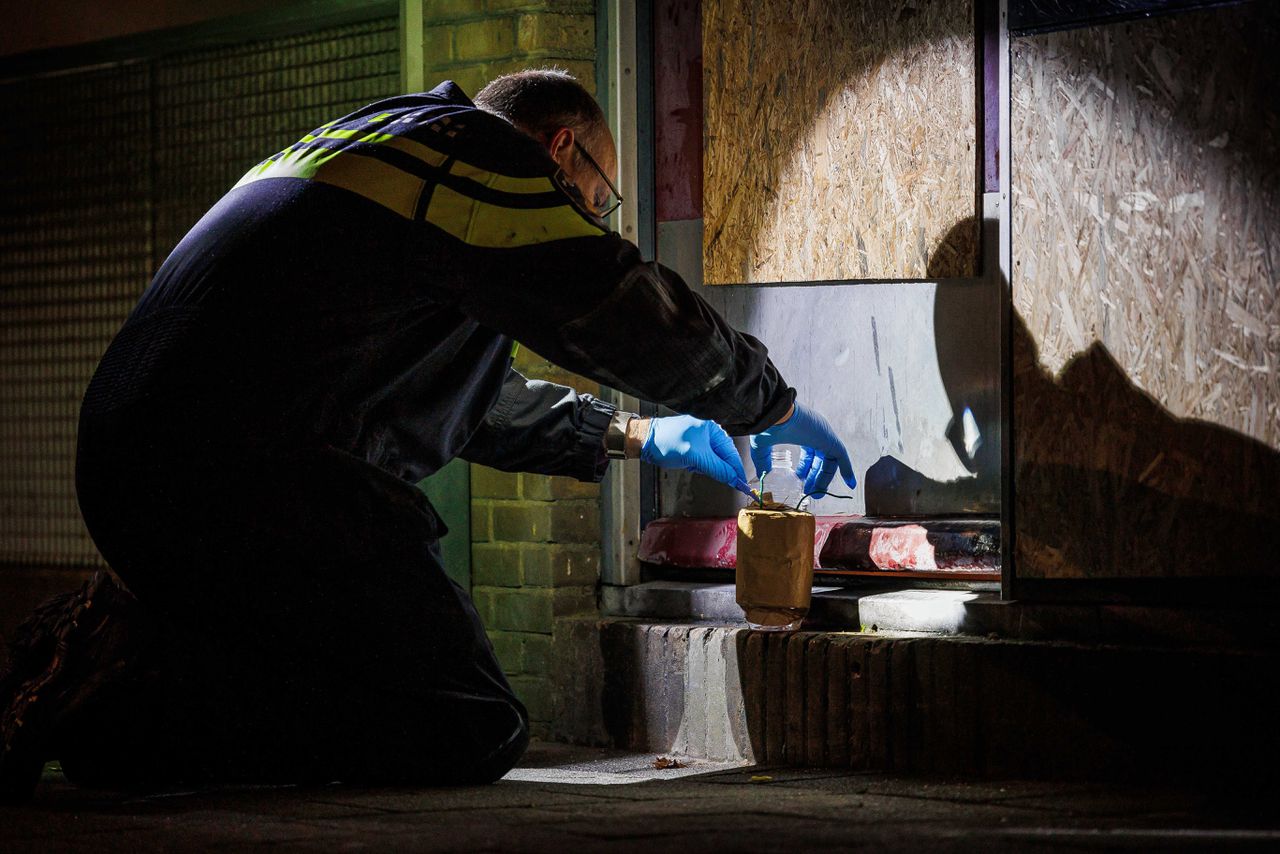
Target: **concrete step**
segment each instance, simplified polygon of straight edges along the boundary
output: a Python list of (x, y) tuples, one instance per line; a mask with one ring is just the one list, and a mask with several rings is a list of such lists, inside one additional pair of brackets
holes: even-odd
[(1233, 780), (1272, 777), (1280, 752), (1274, 726), (1280, 706), (1280, 652), (1128, 647), (950, 637), (821, 632), (767, 633), (732, 627), (584, 619), (558, 629), (553, 652), (566, 684), (554, 714), (557, 739), (584, 744), (603, 744), (643, 752), (672, 752), (713, 761), (744, 761), (950, 775), (1064, 779), (1230, 776)]

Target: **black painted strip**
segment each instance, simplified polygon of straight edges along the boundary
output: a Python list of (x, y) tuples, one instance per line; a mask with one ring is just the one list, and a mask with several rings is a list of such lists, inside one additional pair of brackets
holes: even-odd
[(1011, 36), (1019, 36), (1114, 23), (1172, 13), (1239, 4), (1250, 0), (1008, 0), (1008, 25)]

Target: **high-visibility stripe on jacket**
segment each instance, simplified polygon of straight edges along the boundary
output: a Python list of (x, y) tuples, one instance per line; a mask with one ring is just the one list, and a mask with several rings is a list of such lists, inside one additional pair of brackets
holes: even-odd
[[(556, 184), (555, 175), (516, 177), (477, 166), (452, 156), (430, 145), (395, 133), (409, 119), (384, 112), (370, 119), (353, 119), (347, 127), (342, 122), (303, 137), (298, 143), (249, 170), (235, 187), (262, 180), (283, 178), (318, 182), (341, 188), (378, 204), (406, 219), (420, 218), (471, 245), (483, 248), (515, 247), (575, 237), (601, 236), (608, 231), (600, 223), (591, 221)], [(455, 133), (459, 122), (446, 117), (425, 126), (432, 135)], [(378, 130), (368, 130), (376, 121)]]

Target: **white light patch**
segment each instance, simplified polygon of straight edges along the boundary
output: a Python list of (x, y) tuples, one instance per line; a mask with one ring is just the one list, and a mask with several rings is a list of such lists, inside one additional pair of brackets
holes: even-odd
[(970, 408), (966, 406), (962, 417), (963, 441), (966, 454), (970, 460), (974, 458), (977, 451), (981, 446), (982, 440), (980, 431)]

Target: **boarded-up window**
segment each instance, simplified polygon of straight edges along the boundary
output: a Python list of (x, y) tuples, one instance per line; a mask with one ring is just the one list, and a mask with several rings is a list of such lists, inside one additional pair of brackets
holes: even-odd
[(836, 0), (703, 0), (703, 61), (706, 114), (704, 157), (704, 279), (708, 284), (857, 279), (883, 280), (975, 275), (978, 268), (975, 27), (973, 0), (869, 0), (853, 3)]
[(1274, 575), (1280, 469), (1280, 137), (1280, 73), (1273, 54), (1280, 39), (1280, 13), (1273, 4), (1251, 3), (1136, 22), (1016, 39), (1011, 50), (1012, 223), (1015, 374), (1017, 569), (1019, 577)]
[(188, 228), (253, 164), (324, 121), (398, 90), (397, 24), (394, 18), (325, 29), (307, 34), (9, 82), (0, 86), (0, 108), (8, 130), (0, 136), (0, 474), (0, 564), (93, 566), (101, 561), (81, 522), (74, 491), (75, 432), (81, 396), (99, 358), (158, 265)]

